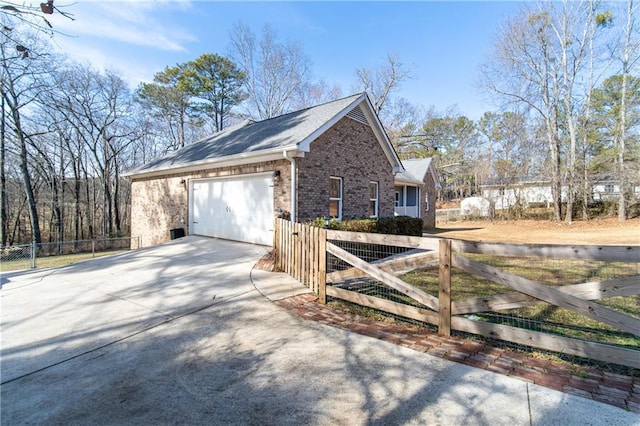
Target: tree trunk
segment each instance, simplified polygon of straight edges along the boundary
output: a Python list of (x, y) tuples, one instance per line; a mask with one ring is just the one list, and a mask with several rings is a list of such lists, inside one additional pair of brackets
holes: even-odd
[(4, 97), (2, 97), (0, 131), (0, 243), (3, 247), (7, 245), (8, 235), (7, 197), (6, 196), (6, 177), (5, 172), (6, 168), (5, 155), (5, 102)]
[(121, 236), (121, 228), (120, 205), (119, 200), (120, 194), (120, 190), (119, 173), (117, 161), (114, 165), (114, 180), (113, 201), (114, 223), (115, 229), (117, 236)]
[(626, 127), (626, 101), (627, 93), (628, 75), (623, 72), (622, 80), (622, 84), (620, 110), (620, 134), (618, 140), (618, 153), (617, 161), (619, 193), (618, 206), (618, 221), (626, 221), (626, 189), (625, 162), (625, 149)]
[(633, 62), (631, 58), (633, 47), (631, 37), (634, 29), (633, 6), (633, 0), (629, 0), (627, 4), (627, 21), (625, 31), (625, 37), (622, 64), (622, 82), (620, 106), (620, 129), (618, 141), (617, 153), (619, 194), (618, 207), (618, 221), (626, 221), (626, 187), (627, 185), (625, 173), (625, 156), (627, 113), (628, 79), (631, 67)]
[(19, 112), (15, 109), (13, 109), (13, 116), (16, 129), (16, 135), (19, 146), (20, 172), (22, 176), (24, 189), (28, 204), (32, 236), (32, 241), (37, 244), (42, 243), (37, 206), (32, 184), (31, 178), (28, 167), (28, 155), (25, 136), (21, 129), (21, 124)]

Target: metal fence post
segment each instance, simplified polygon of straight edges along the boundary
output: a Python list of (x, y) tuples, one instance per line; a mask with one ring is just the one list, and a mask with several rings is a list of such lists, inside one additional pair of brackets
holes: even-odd
[(36, 243), (34, 240), (31, 244), (31, 250), (30, 254), (31, 260), (31, 268), (34, 269), (37, 267), (36, 260), (36, 254), (37, 248)]

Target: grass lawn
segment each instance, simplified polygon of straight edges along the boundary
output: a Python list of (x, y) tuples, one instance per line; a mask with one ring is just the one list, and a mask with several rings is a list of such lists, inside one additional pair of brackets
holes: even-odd
[[(640, 245), (640, 217), (618, 223), (616, 217), (583, 222), (577, 221), (571, 224), (529, 220), (515, 221), (468, 221), (450, 222), (425, 230), (425, 235), (474, 241), (532, 244)], [(640, 338), (629, 334), (570, 310), (542, 303), (538, 305), (496, 312), (472, 314), (474, 319), (508, 325), (570, 337), (640, 349)], [(468, 258), (550, 286), (577, 284), (640, 274), (640, 263), (619, 263), (506, 257), (470, 254), (463, 254)], [(452, 300), (491, 296), (513, 292), (507, 287), (452, 268)], [(411, 272), (401, 277), (402, 280), (434, 296), (438, 297), (438, 266)], [(594, 302), (631, 316), (640, 317), (640, 295), (599, 299)], [(399, 292), (380, 287), (371, 280), (358, 286), (365, 293), (395, 300), (402, 303), (416, 304)]]
[[(574, 311), (542, 303), (538, 305), (489, 313), (478, 313), (473, 315), (476, 319), (576, 338), (611, 344), (630, 346), (640, 349), (640, 338), (620, 331), (606, 324), (594, 320)], [(640, 273), (638, 264), (536, 259), (511, 258), (483, 255), (465, 254), (465, 256), (481, 263), (497, 267), (507, 272), (551, 286), (557, 286), (609, 279), (618, 276), (632, 276)], [(491, 296), (513, 292), (507, 287), (453, 268), (451, 294), (452, 300)], [(437, 296), (439, 287), (437, 267), (410, 272), (401, 278), (408, 283), (430, 294)], [(631, 316), (640, 317), (640, 295), (616, 297), (600, 299), (595, 302)]]
[[(39, 257), (36, 262), (37, 268), (49, 268), (65, 266), (76, 262), (94, 258), (116, 254), (124, 252), (129, 250), (118, 249), (114, 250), (97, 252), (95, 254), (89, 253), (71, 254), (67, 255), (53, 256)], [(5, 272), (18, 270), (29, 269), (31, 265), (30, 259), (27, 258), (7, 261), (3, 260), (0, 263), (0, 271)]]

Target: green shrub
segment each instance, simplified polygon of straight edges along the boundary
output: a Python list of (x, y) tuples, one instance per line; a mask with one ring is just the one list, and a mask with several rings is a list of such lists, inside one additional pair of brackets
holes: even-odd
[[(423, 220), (419, 218), (414, 218), (406, 216), (398, 216), (396, 217), (383, 217), (375, 219), (353, 219), (340, 221), (333, 219), (330, 219), (328, 229), (356, 232), (375, 233), (401, 235), (422, 236)], [(325, 228), (325, 218), (319, 217), (307, 224), (321, 228)]]
[(407, 216), (399, 216), (394, 218), (397, 224), (397, 234), (402, 235), (421, 236), (423, 228), (423, 220), (419, 218), (415, 218)]

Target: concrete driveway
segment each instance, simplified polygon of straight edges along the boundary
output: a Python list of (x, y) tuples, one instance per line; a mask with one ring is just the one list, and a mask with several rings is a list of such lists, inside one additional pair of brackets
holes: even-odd
[(285, 294), (304, 290), (285, 276), (254, 271), (252, 283), (251, 268), (266, 248), (212, 239), (189, 237), (156, 247), (54, 269), (2, 275), (1, 424), (468, 424), (622, 424), (639, 424), (640, 416), (615, 407), (549, 390), (512, 378), (450, 362), (392, 344), (297, 318), (273, 305), (263, 294)]

